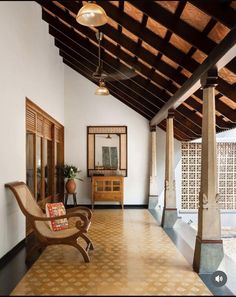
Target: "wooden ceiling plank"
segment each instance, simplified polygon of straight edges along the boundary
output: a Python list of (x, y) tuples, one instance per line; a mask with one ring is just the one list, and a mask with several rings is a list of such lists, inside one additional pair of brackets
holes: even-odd
[[(46, 21), (52, 24), (54, 24), (55, 27), (62, 32), (64, 31), (68, 37), (69, 36), (71, 35), (71, 39), (76, 39), (76, 37), (77, 37), (75, 33), (73, 35), (73, 31), (70, 30), (70, 31), (66, 28), (64, 29), (62, 24), (57, 20), (51, 17), (49, 19), (43, 12), (43, 18), (47, 20)], [(166, 86), (166, 80), (162, 78), (162, 81), (160, 81), (161, 76), (158, 76), (156, 73), (155, 75), (154, 73), (153, 78), (156, 82), (164, 87)], [(115, 53), (115, 46), (112, 44), (111, 43), (109, 47), (108, 45), (109, 43), (104, 40), (104, 44), (106, 49), (107, 47), (110, 51), (113, 46), (113, 48), (112, 52)], [(93, 38), (94, 41), (96, 41), (96, 39), (94, 34), (92, 31), (88, 30), (87, 35), (89, 38)], [(129, 63), (133, 60), (127, 56), (127, 54), (125, 58), (125, 52), (122, 57), (121, 55), (121, 59), (123, 59), (128, 63)], [(178, 90), (177, 89), (173, 84), (170, 90), (173, 94), (174, 93)], [(147, 74), (148, 70), (147, 68), (145, 72), (145, 67), (142, 67), (142, 71)], [(84, 31), (82, 32), (86, 34), (86, 31)], [(184, 80), (180, 82), (182, 83), (186, 80)], [(196, 110), (200, 111), (199, 109)], [(169, 88), (171, 86), (170, 84)]]
[[(74, 65), (75, 64), (79, 63), (84, 60), (84, 63), (91, 73), (94, 71), (94, 67), (96, 67), (96, 61), (90, 56), (85, 54), (85, 53), (81, 48), (81, 54), (77, 49), (75, 53), (69, 48), (65, 46), (60, 42), (56, 40), (55, 44), (61, 49), (60, 52), (61, 55), (68, 60), (73, 60)], [(195, 137), (200, 137), (200, 134), (201, 128), (193, 125), (187, 118), (183, 116), (179, 113), (176, 113), (176, 118), (177, 126), (181, 126), (183, 130), (184, 129), (187, 130), (191, 135), (195, 135)], [(118, 91), (123, 89), (125, 95), (126, 94), (131, 94), (131, 91), (123, 87), (125, 86), (119, 87), (119, 83), (113, 82), (112, 85), (117, 87)], [(153, 114), (155, 114), (155, 110), (153, 109), (147, 108), (146, 103), (143, 107)], [(141, 104), (142, 105), (142, 103), (140, 103), (140, 99), (136, 95), (132, 95), (132, 98), (136, 98), (135, 100)], [(112, 82), (107, 82), (108, 86)], [(186, 123), (183, 126), (182, 122)]]
[[(235, 85), (231, 85), (226, 82), (226, 81), (219, 77), (218, 80), (219, 85), (218, 85), (216, 89), (222, 94), (226, 96), (227, 97), (229, 97), (232, 101), (236, 102), (236, 87)], [(227, 96), (226, 94), (227, 92)]]
[[(147, 113), (149, 112), (144, 112), (143, 108), (136, 104), (138, 103), (136, 102), (133, 103), (133, 100), (130, 101), (130, 97), (128, 100), (127, 95), (128, 94), (124, 94), (120, 89), (118, 89), (111, 84), (113, 83), (108, 83), (110, 92), (114, 97), (118, 99), (122, 102), (130, 107), (143, 116), (147, 119), (149, 120), (151, 118), (150, 114)], [(64, 53), (62, 56), (63, 58), (63, 62), (68, 66), (85, 77), (92, 82), (98, 85), (98, 83), (92, 79), (90, 75), (88, 75), (87, 70), (88, 72), (87, 64), (86, 62), (86, 66), (79, 62), (75, 65), (73, 60), (71, 58), (73, 57), (70, 57)], [(190, 136), (187, 134), (183, 132), (180, 131), (178, 127), (179, 127), (178, 122), (174, 129), (175, 131), (175, 136), (177, 133), (177, 139), (185, 140), (194, 139), (197, 137), (195, 136)], [(162, 129), (166, 129), (163, 126)]]
[[(199, 65), (195, 60), (185, 55), (174, 47), (174, 51), (172, 46), (167, 44), (168, 45), (164, 46), (163, 39), (159, 46), (164, 50), (162, 52), (171, 59), (184, 67), (184, 68), (193, 73)], [(112, 39), (119, 43), (126, 48), (131, 52), (135, 52), (136, 48), (136, 43), (129, 38), (123, 35), (117, 33), (113, 28), (106, 25), (101, 28), (101, 31)], [(145, 61), (149, 64), (154, 66), (156, 69), (155, 65), (156, 56), (151, 53), (143, 48), (139, 50), (139, 57)], [(158, 70), (162, 72), (168, 76), (172, 79), (177, 80), (179, 76), (173, 75), (171, 78), (171, 73), (173, 74), (173, 70), (174, 68), (170, 66), (166, 63), (162, 61), (159, 61), (158, 66)], [(132, 26), (128, 29), (136, 28), (137, 27), (134, 20), (128, 16), (122, 14), (122, 20), (121, 25), (125, 25), (127, 23), (131, 22)], [(68, 2), (63, 3), (66, 7), (74, 12), (78, 11), (79, 6), (74, 3)], [(156, 41), (151, 44), (157, 48), (158, 46), (157, 38), (155, 38), (155, 34), (152, 36), (147, 35), (147, 30), (145, 30), (144, 35), (145, 39), (147, 36), (149, 41)], [(232, 94), (228, 94), (227, 89), (228, 88), (224, 88), (224, 96), (231, 98)], [(166, 74), (167, 69), (172, 69), (167, 73)], [(115, 14), (114, 8), (111, 12)], [(236, 96), (234, 91), (233, 95)], [(180, 83), (179, 81), (176, 82)], [(187, 77), (184, 78), (187, 79)]]
[[(177, 4), (174, 14), (175, 14), (176, 18), (180, 17), (185, 7), (186, 3), (187, 2), (183, 1)], [(154, 64), (157, 70), (159, 68), (158, 65), (158, 63), (159, 65), (161, 58), (163, 62), (164, 58), (164, 57), (162, 53), (158, 53), (156, 60), (154, 63)], [(168, 43), (172, 37), (173, 34), (168, 30), (167, 31), (164, 38), (164, 43), (165, 45), (168, 44)], [(148, 76), (149, 77), (153, 76), (154, 72), (155, 74), (155, 69), (153, 66)], [(171, 85), (172, 87), (172, 84), (169, 80), (167, 83), (167, 87), (168, 91)]]
[[(199, 65), (195, 60), (187, 56), (181, 51), (176, 48), (170, 44), (165, 45), (163, 39), (159, 40), (159, 37), (149, 30), (147, 29), (144, 30), (143, 34), (140, 34), (140, 24), (136, 22), (131, 18), (123, 13), (121, 17), (114, 6), (110, 11), (109, 7), (113, 5), (106, 2), (101, 2), (102, 6), (106, 9), (108, 9), (110, 16), (118, 22), (123, 26), (127, 27), (133, 34), (135, 34), (141, 38), (146, 42), (153, 46), (169, 58), (189, 71), (193, 73)], [(236, 69), (235, 65), (232, 65), (233, 71), (229, 65), (234, 63), (232, 60), (227, 66), (233, 73)], [(224, 90), (228, 94), (224, 94), (225, 96), (230, 97), (226, 89)], [(138, 1), (133, 3), (135, 5), (142, 3)], [(211, 49), (217, 44), (215, 42), (214, 45)], [(203, 43), (201, 39), (200, 38), (200, 42)], [(151, 2), (150, 3), (151, 6)]]
[[(96, 58), (92, 57), (92, 56), (85, 53), (85, 52), (86, 51), (81, 48), (80, 52), (77, 48), (73, 53), (71, 49), (70, 49), (72, 45), (71, 44), (65, 49), (62, 44), (58, 41), (56, 40), (55, 44), (60, 48), (66, 50), (67, 54), (69, 52), (71, 57), (73, 56), (74, 60), (78, 54), (81, 56), (76, 59), (77, 61), (81, 61), (79, 60), (84, 59), (86, 56), (86, 61), (87, 65), (90, 63), (94, 64), (93, 65), (92, 69), (94, 70), (96, 67)], [(198, 129), (194, 122), (189, 121), (187, 117), (181, 116), (178, 112), (176, 115), (176, 121), (179, 121), (179, 124), (181, 124), (184, 118), (185, 120), (185, 129), (189, 131), (189, 133), (194, 134), (196, 138), (199, 134), (199, 127)], [(55, 38), (56, 36), (55, 31), (53, 35), (53, 31), (50, 27), (49, 30), (49, 31)], [(125, 90), (125, 92), (130, 94), (132, 91), (132, 89), (127, 90), (129, 89)], [(155, 110), (153, 109), (149, 109), (152, 107), (150, 106), (148, 107), (149, 111), (153, 111), (155, 114)], [(113, 83), (113, 87), (116, 84), (120, 84), (120, 82), (116, 83)], [(125, 88), (123, 83), (123, 86), (118, 88)], [(147, 109), (146, 102), (144, 106), (145, 106)], [(138, 97), (137, 96), (133, 94), (132, 97), (134, 96)], [(68, 42), (67, 40), (66, 45)], [(80, 53), (81, 51), (81, 55)]]
[[(139, 9), (170, 30), (200, 50), (209, 55), (213, 49), (214, 49), (218, 44), (209, 38), (204, 34), (180, 19), (178, 19), (178, 23), (172, 13), (162, 7), (156, 3), (149, 1), (149, 5), (144, 5), (143, 1), (138, 0), (133, 3), (134, 6)], [(236, 69), (236, 58), (232, 63), (227, 66), (233, 73)]]
[[(77, 39), (81, 41), (81, 40), (80, 36), (79, 36), (71, 30), (69, 30), (66, 28), (62, 30), (62, 28), (60, 31), (60, 25), (56, 19), (52, 18), (43, 12), (43, 19), (45, 20), (57, 30), (58, 30), (62, 33), (60, 34), (65, 34), (65, 36), (69, 38), (74, 42), (76, 42), (76, 38)], [(158, 94), (157, 93), (157, 89), (155, 89), (155, 93), (153, 90), (152, 93)], [(164, 103), (166, 102), (166, 97), (165, 99), (161, 101)], [(95, 35), (94, 37), (92, 33), (92, 37), (95, 38)], [(145, 82), (143, 79), (142, 82)], [(136, 79), (136, 78), (137, 77), (133, 78)]]
[[(91, 33), (90, 36), (91, 38), (91, 34), (93, 35), (92, 36), (94, 39), (95, 41), (95, 38), (94, 33), (89, 30), (87, 29), (89, 28), (86, 28), (88, 32), (90, 32)], [(56, 27), (60, 26), (58, 25), (59, 21), (53, 19), (54, 22), (56, 22)], [(43, 11), (43, 15), (45, 19), (45, 14)], [(86, 34), (86, 31), (84, 31), (82, 32)], [(46, 21), (49, 21), (49, 19), (46, 19)], [(137, 82), (140, 84), (140, 81)], [(174, 90), (175, 91), (176, 91), (176, 87)], [(155, 93), (156, 95), (156, 90)], [(69, 34), (68, 32), (67, 34)], [(173, 90), (171, 91), (173, 92)], [(52, 21), (52, 18), (51, 19)], [(72, 35), (72, 32), (71, 33)], [(170, 70), (171, 72), (171, 69)], [(217, 123), (218, 125), (218, 122)]]
[(229, 2), (223, 1), (218, 1), (220, 2), (215, 1), (213, 5), (212, 2), (203, 0), (189, 0), (194, 6), (198, 7), (198, 8), (214, 18), (216, 20), (222, 23), (226, 26), (231, 29), (232, 28), (236, 25), (236, 11), (232, 8), (229, 6)]
[[(126, 14), (122, 14), (117, 13), (117, 8), (116, 10), (113, 6), (112, 9), (110, 4), (106, 2), (101, 3), (105, 8), (110, 10), (109, 13), (110, 16), (117, 21), (124, 27), (125, 27), (134, 34), (136, 35), (144, 41), (149, 44), (155, 48), (163, 54), (178, 64), (184, 63), (186, 65), (187, 69), (193, 72), (197, 65), (196, 61), (190, 58), (187, 59), (187, 61), (184, 60), (185, 56), (182, 51), (179, 50), (174, 46), (170, 44), (165, 45), (164, 40), (154, 33), (148, 29), (143, 30), (143, 34), (141, 36), (140, 32), (141, 28), (140, 24), (136, 22)], [(105, 28), (107, 26), (104, 26), (104, 30)], [(136, 3), (135, 1), (134, 4)]]
[[(53, 22), (54, 24), (54, 25), (57, 29), (65, 32), (67, 36), (70, 36), (71, 34), (71, 39), (75, 39), (77, 37), (75, 33), (74, 35), (73, 33), (70, 29), (70, 32), (67, 28), (63, 29), (63, 25), (58, 21), (52, 18), (46, 18), (43, 13), (44, 18), (47, 21), (52, 24)], [(89, 31), (92, 34), (89, 34), (89, 37), (94, 39), (95, 41), (95, 37), (93, 32)], [(177, 89), (175, 86), (172, 90), (173, 93), (177, 91)], [(201, 112), (201, 107), (200, 107), (196, 109)], [(218, 118), (217, 120), (217, 125), (221, 124), (219, 123), (218, 122)], [(107, 47), (105, 43), (105, 47), (108, 48), (108, 45)], [(116, 47), (112, 45), (114, 49)], [(126, 58), (125, 60), (129, 63), (129, 60), (128, 62)], [(83, 33), (87, 33), (85, 32), (83, 31)], [(113, 53), (115, 54), (114, 50)], [(120, 57), (123, 58), (125, 57)], [(193, 99), (192, 101), (194, 102)], [(162, 84), (161, 82), (160, 84)], [(197, 102), (196, 103), (197, 105)]]
[(207, 54), (214, 48), (216, 44), (211, 40), (204, 35), (199, 31), (182, 20), (180, 19), (177, 20), (174, 15), (164, 8), (156, 3), (149, 0), (149, 5), (144, 6), (143, 1), (135, 1), (134, 4), (135, 7), (141, 10), (149, 16), (167, 28), (172, 32), (176, 34), (197, 48), (201, 50)]
[(203, 63), (198, 68), (193, 74), (175, 94), (168, 102), (158, 113), (152, 120), (150, 124), (156, 124), (162, 121), (166, 116), (170, 108), (176, 108), (198, 89), (199, 89), (200, 85), (200, 80), (203, 75), (211, 68), (217, 66), (219, 70), (226, 65), (235, 55), (236, 47), (236, 25), (223, 41), (217, 46)]
[[(56, 29), (60, 25), (58, 20), (52, 18), (52, 16), (48, 15), (48, 13), (44, 11), (43, 11), (42, 15), (44, 20), (51, 23), (53, 26), (53, 22), (57, 25), (54, 25)], [(89, 28), (84, 28), (83, 26), (83, 30), (82, 32), (88, 36), (89, 36), (94, 40), (96, 40), (95, 35)], [(155, 100), (157, 100), (157, 99), (164, 103), (165, 101), (158, 98), (157, 95), (157, 93), (153, 94), (150, 93), (149, 90), (145, 89), (143, 86), (139, 85), (139, 87), (141, 87), (152, 95), (157, 97)], [(70, 20), (70, 16), (68, 16), (60, 15), (60, 17), (64, 16), (66, 18), (63, 20)], [(104, 44), (105, 42), (108, 46), (109, 42), (108, 41), (104, 39), (103, 42)], [(128, 55), (123, 52), (123, 57), (125, 56), (128, 60)], [(66, 28), (62, 31), (66, 32), (69, 32), (67, 28)], [(140, 67), (144, 67), (145, 66), (140, 63)], [(77, 34), (76, 38), (80, 38), (81, 37)], [(72, 39), (71, 37), (72, 41), (75, 37), (75, 33)], [(112, 44), (110, 42), (110, 48), (112, 48)], [(67, 34), (73, 34), (71, 30), (71, 32)], [(81, 26), (78, 26), (78, 28), (79, 30)], [(158, 78), (158, 77), (156, 74), (156, 78)], [(48, 5), (48, 3), (44, 4), (47, 5)], [(53, 5), (52, 8), (54, 9)], [(63, 13), (62, 11), (59, 12)], [(160, 76), (159, 78), (162, 79)], [(134, 79), (131, 80), (134, 81)], [(145, 80), (142, 81), (145, 82)], [(113, 47), (114, 49), (114, 44)], [(131, 61), (130, 59), (129, 61)], [(58, 14), (58, 11), (57, 12)]]

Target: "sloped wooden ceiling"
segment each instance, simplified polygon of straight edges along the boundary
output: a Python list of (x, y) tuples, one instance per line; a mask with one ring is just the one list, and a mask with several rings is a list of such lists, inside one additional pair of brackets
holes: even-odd
[[(108, 23), (98, 29), (105, 34), (101, 44), (103, 49), (102, 56), (104, 63), (104, 69), (110, 74), (122, 65), (122, 69), (128, 70), (133, 67), (137, 75), (129, 79), (110, 81), (106, 83), (112, 95), (145, 117), (150, 120), (192, 74), (196, 69), (207, 57), (217, 44), (221, 42), (236, 23), (236, 1), (208, 1), (202, 0), (180, 1), (149, 1), (145, 0), (127, 1), (97, 1), (97, 3), (105, 9), (109, 18)], [(75, 18), (79, 10), (86, 1), (49, 1), (37, 0), (42, 7), (42, 17), (49, 25), (49, 32), (55, 39), (55, 44), (58, 48), (64, 63), (88, 79), (98, 83), (93, 79), (92, 74), (96, 69), (98, 62), (97, 55), (98, 49), (95, 33), (97, 29), (83, 26), (77, 23)], [(217, 132), (223, 131), (236, 127), (236, 58), (219, 71), (219, 80), (216, 89), (216, 128)], [(202, 111), (202, 91), (198, 90), (176, 109), (174, 124), (175, 137), (180, 140), (190, 140), (201, 137)], [(165, 120), (159, 124), (160, 128), (165, 129)]]

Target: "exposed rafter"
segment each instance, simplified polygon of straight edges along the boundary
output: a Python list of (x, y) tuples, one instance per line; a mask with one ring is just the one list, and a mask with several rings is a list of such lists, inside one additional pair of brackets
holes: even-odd
[[(104, 35), (102, 43), (102, 58), (106, 72), (111, 73), (123, 68), (126, 73), (131, 66), (137, 72), (136, 76), (126, 80), (106, 81), (112, 95), (136, 111), (149, 120), (166, 107), (187, 83), (190, 84), (203, 60), (210, 56), (217, 44), (235, 23), (235, 10), (230, 5), (230, 0), (223, 4), (217, 1), (213, 8), (206, 1), (198, 0), (167, 2), (138, 0), (136, 1), (121, 1), (115, 3), (107, 1), (98, 2), (106, 11), (109, 17), (108, 24), (98, 27)], [(43, 6), (43, 18), (49, 25), (49, 32), (55, 39), (55, 44), (58, 48), (65, 64), (95, 83), (92, 74), (95, 70), (97, 65), (97, 40), (95, 36), (95, 30), (78, 24), (75, 19), (76, 15), (83, 4), (82, 1), (50, 1), (38, 0), (37, 2)], [(218, 132), (236, 126), (236, 63), (232, 60), (221, 70), (217, 88), (216, 105), (216, 128)], [(180, 140), (190, 140), (201, 136), (202, 114), (202, 92), (196, 88), (195, 92), (190, 91), (185, 101), (176, 108), (175, 129), (175, 137)], [(157, 125), (165, 130), (165, 119)], [(225, 11), (220, 13), (223, 6)], [(200, 24), (200, 20), (205, 24)], [(189, 18), (191, 14), (191, 22)]]
[(193, 93), (200, 88), (200, 82), (201, 78), (207, 71), (216, 66), (219, 70), (230, 62), (235, 55), (236, 51), (236, 25), (231, 31), (218, 46), (214, 48), (214, 49), (205, 61), (203, 62), (189, 79), (175, 94), (165, 105), (151, 121), (151, 125), (154, 125), (162, 121), (166, 116), (170, 108), (176, 108), (189, 97)]
[(191, 3), (206, 13), (211, 16), (216, 20), (219, 21), (229, 28), (233, 28), (236, 24), (236, 11), (232, 8), (229, 5), (231, 1), (218, 1), (220, 2), (215, 1), (214, 4), (208, 1), (202, 0), (190, 0)]
[[(166, 44), (162, 39), (147, 28), (143, 29), (143, 37), (139, 31), (142, 30), (141, 25), (133, 19), (124, 13), (122, 15), (119, 10), (120, 18), (116, 16), (114, 20), (118, 22), (118, 24), (124, 26), (133, 33), (137, 33), (139, 38), (154, 46), (156, 49), (178, 64), (182, 65), (185, 69), (193, 73), (199, 65), (199, 63), (190, 57), (186, 55), (175, 47), (170, 44)], [(166, 76), (175, 81), (179, 84), (183, 84), (183, 80), (187, 80), (189, 78), (183, 75), (182, 82), (178, 81), (178, 76), (174, 75), (175, 69), (166, 63), (162, 61), (156, 62), (156, 56), (152, 54), (142, 47), (137, 54), (137, 44), (132, 40), (123, 34), (119, 34), (112, 26), (106, 25), (100, 29), (103, 33), (116, 42), (120, 44), (128, 50), (143, 60), (147, 63), (151, 65), (157, 70), (161, 72)], [(226, 96), (232, 98), (236, 101), (236, 94), (234, 89), (227, 83), (223, 79), (219, 79), (218, 84), (217, 90)], [(81, 4), (76, 5), (76, 3), (66, 2), (65, 7), (74, 13), (80, 8)], [(111, 5), (111, 11), (116, 15), (112, 4), (106, 3)], [(77, 26), (74, 23), (73, 26)], [(57, 14), (60, 13), (58, 10)]]
[[(50, 16), (47, 12), (43, 11), (43, 19), (63, 33), (72, 40), (76, 40), (79, 35), (71, 30), (61, 22)], [(88, 37), (92, 40), (96, 42), (95, 35), (93, 31), (86, 28), (80, 26), (73, 22), (74, 19), (63, 12), (56, 8), (57, 11), (53, 10), (54, 13), (57, 12), (61, 19), (63, 16), (63, 21), (67, 22), (72, 26), (77, 26), (76, 29), (79, 29), (81, 33), (82, 33)], [(166, 87), (168, 82), (164, 77), (154, 73), (151, 79), (156, 82), (156, 83), (164, 88)], [(116, 46), (104, 38), (103, 42), (103, 46), (110, 52), (115, 55), (116, 53)], [(132, 57), (131, 57), (123, 51), (120, 51), (120, 58), (127, 63), (132, 63)], [(192, 98), (187, 99), (187, 103), (191, 105), (191, 102), (194, 102), (194, 107), (197, 111), (201, 112), (201, 105), (197, 101)], [(229, 127), (227, 123), (217, 118), (216, 124), (220, 128), (224, 129)], [(141, 63), (137, 62), (138, 67), (140, 68), (142, 73), (148, 75), (149, 69)], [(173, 94), (179, 89), (173, 84), (169, 84), (168, 90)], [(160, 100), (164, 103), (170, 98), (166, 94), (164, 95), (161, 90), (159, 90), (160, 96), (164, 98), (164, 100)], [(178, 76), (182, 83), (186, 81), (185, 77), (182, 80), (183, 75), (178, 75)], [(145, 86), (146, 83), (144, 79), (141, 78), (141, 83), (139, 78), (139, 84), (143, 84)], [(155, 95), (157, 94), (157, 89), (155, 89), (155, 92), (151, 92)], [(150, 85), (145, 87), (150, 91)], [(160, 108), (163, 105), (159, 105)]]
[[(75, 63), (82, 60), (85, 60), (88, 67), (88, 64), (92, 65), (91, 71), (95, 69), (97, 64), (97, 60), (96, 55), (93, 51), (93, 47), (92, 45), (88, 47), (87, 41), (80, 41), (78, 45), (74, 44), (73, 45), (73, 41), (66, 40), (66, 37), (64, 37), (58, 32), (53, 28), (49, 28), (49, 31), (56, 39), (55, 45), (57, 46), (69, 55), (73, 59)], [(113, 82), (112, 85), (116, 85), (119, 89), (123, 89), (125, 93), (132, 94), (132, 97), (136, 98), (138, 102), (142, 102), (143, 98), (146, 102), (146, 107), (148, 103), (149, 111), (155, 113), (155, 109), (159, 109), (155, 104), (151, 105), (149, 101), (146, 98), (138, 96), (138, 93), (133, 95), (133, 89), (128, 87), (125, 82)], [(198, 121), (199, 125), (198, 129), (196, 124), (188, 120), (187, 117), (182, 116), (180, 112), (176, 112), (176, 121), (179, 121), (179, 126), (184, 124), (187, 129), (191, 130), (190, 133), (200, 137), (201, 128), (200, 127), (200, 122)], [(104, 68), (107, 69), (108, 64), (104, 62)], [(106, 55), (106, 59), (110, 60)], [(90, 50), (86, 49), (90, 47)]]

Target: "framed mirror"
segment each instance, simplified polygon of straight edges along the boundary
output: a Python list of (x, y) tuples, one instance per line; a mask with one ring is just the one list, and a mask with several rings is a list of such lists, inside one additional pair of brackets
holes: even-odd
[(89, 177), (95, 175), (118, 175), (127, 176), (127, 126), (87, 126), (87, 173)]

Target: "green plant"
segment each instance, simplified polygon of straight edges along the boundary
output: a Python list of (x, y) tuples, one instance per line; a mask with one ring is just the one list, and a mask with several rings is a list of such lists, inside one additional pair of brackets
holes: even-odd
[(81, 171), (82, 170), (77, 170), (79, 169), (75, 166), (66, 164), (65, 166), (64, 164), (64, 177), (70, 179), (77, 179), (81, 181), (83, 181), (83, 179), (77, 177), (77, 176)]

